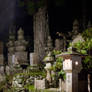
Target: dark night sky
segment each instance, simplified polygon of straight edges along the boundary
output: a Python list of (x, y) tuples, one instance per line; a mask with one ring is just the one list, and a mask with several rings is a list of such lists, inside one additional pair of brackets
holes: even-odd
[[(20, 25), (25, 31), (25, 35), (26, 33), (27, 38), (31, 36), (32, 36), (32, 17), (28, 15), (27, 14), (24, 10), (24, 9), (19, 7), (18, 2), (20, 0), (0, 0), (0, 39), (6, 40), (6, 39), (8, 35), (8, 30), (10, 25), (14, 23), (16, 23), (17, 26), (18, 24), (17, 29)], [(60, 6), (61, 7), (56, 7), (52, 5), (50, 6), (49, 11), (49, 16), (51, 17), (49, 17), (50, 30), (52, 34), (55, 34), (56, 31), (71, 31), (72, 29), (72, 23), (75, 18), (76, 18), (80, 19), (82, 16), (82, 10), (83, 2), (84, 0), (65, 0), (64, 5)], [(87, 17), (89, 14), (91, 18), (92, 17), (91, 10), (92, 8), (89, 0), (85, 0), (88, 1), (86, 2), (86, 6), (84, 10), (86, 9), (87, 11)]]

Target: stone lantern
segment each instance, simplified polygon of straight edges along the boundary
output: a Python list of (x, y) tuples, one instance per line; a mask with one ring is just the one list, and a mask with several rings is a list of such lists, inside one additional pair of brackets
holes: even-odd
[(50, 54), (52, 53), (50, 51), (48, 54), (43, 61), (44, 61), (46, 65), (45, 68), (47, 72), (46, 80), (51, 84), (52, 80), (51, 75), (51, 70), (50, 70), (54, 61), (54, 57)]
[(46, 78), (49, 83), (50, 85), (52, 81), (51, 76), (51, 70), (50, 70), (54, 61), (54, 58), (52, 54), (53, 47), (52, 46), (52, 40), (50, 36), (48, 37), (47, 46), (47, 56), (43, 59), (45, 60), (43, 60), (46, 65), (45, 68), (47, 72), (47, 74)]
[(81, 59), (81, 55), (80, 55), (76, 53), (71, 53), (73, 54), (65, 54), (59, 55), (64, 58), (63, 65), (63, 69), (66, 73), (66, 87), (65, 91), (68, 92), (78, 92), (78, 74), (81, 70), (82, 68)]

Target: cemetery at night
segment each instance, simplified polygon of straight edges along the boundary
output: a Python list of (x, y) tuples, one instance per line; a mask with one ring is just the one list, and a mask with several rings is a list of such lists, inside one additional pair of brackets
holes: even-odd
[(0, 0), (0, 92), (92, 92), (92, 15), (91, 11), (92, 7), (91, 5), (91, 1), (87, 0)]

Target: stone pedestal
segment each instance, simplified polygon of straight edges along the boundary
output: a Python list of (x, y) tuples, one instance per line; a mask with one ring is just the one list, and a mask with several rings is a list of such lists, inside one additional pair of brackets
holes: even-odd
[(24, 52), (16, 52), (15, 55), (16, 61), (15, 59), (15, 64), (19, 63), (17, 64), (21, 65), (25, 64), (23, 65), (28, 64), (27, 57), (27, 52), (23, 51)]

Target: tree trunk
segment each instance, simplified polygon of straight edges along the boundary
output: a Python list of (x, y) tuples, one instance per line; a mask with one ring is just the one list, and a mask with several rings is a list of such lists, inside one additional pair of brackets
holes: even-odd
[(43, 60), (43, 59), (45, 55), (45, 50), (47, 38), (49, 34), (48, 21), (48, 15), (46, 7), (42, 8), (39, 8), (38, 11), (34, 16), (34, 53), (36, 53), (38, 57), (38, 59), (37, 63)]

